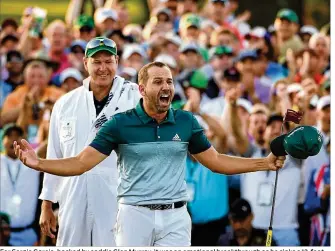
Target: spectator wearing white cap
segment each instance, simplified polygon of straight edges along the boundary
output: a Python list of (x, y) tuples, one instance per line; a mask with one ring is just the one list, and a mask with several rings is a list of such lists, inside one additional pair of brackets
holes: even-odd
[(162, 45), (161, 52), (162, 53), (170, 55), (176, 60), (179, 60), (180, 53), (179, 49), (182, 44), (182, 42), (181, 38), (177, 35), (173, 33), (169, 32), (171, 33), (167, 33), (164, 37), (165, 40)]
[(143, 67), (146, 62), (147, 58), (147, 54), (146, 52), (140, 45), (136, 44), (133, 44), (125, 46), (122, 55), (122, 62), (121, 60), (122, 67), (129, 67), (134, 68), (137, 72)]
[(128, 24), (122, 29), (122, 33), (126, 36), (129, 36), (133, 38), (134, 40), (134, 42), (141, 43), (143, 42), (142, 31), (142, 27), (138, 24)]
[(305, 25), (301, 27), (299, 34), (301, 39), (304, 44), (305, 47), (308, 47), (309, 45), (309, 41), (311, 37), (312, 36), (318, 32), (317, 28), (311, 25)]
[(137, 71), (133, 68), (129, 67), (125, 67), (120, 71), (119, 75), (125, 79), (129, 81), (133, 82), (137, 81)]
[(99, 8), (95, 11), (94, 18), (95, 24), (100, 34), (104, 34), (106, 32), (110, 30), (118, 29), (118, 15), (116, 11), (112, 9), (106, 8)]
[(181, 66), (183, 70), (193, 70), (202, 66), (203, 62), (199, 46), (195, 43), (189, 43), (182, 45), (179, 51), (181, 53), (179, 58)]
[(324, 71), (330, 68), (330, 42), (327, 36), (321, 33), (316, 33), (310, 38), (309, 43), (309, 47), (314, 50), (319, 57), (320, 63), (320, 67), (321, 71)]
[(264, 38), (267, 32), (265, 28), (260, 26), (255, 26), (247, 35), (246, 33), (245, 38), (248, 42), (248, 47), (251, 49), (256, 49), (261, 48), (265, 45), (262, 45), (265, 43)]
[(68, 68), (61, 72), (60, 77), (61, 87), (65, 92), (66, 93), (71, 91), (75, 89), (80, 86), (81, 86), (83, 78), (81, 74), (77, 69), (73, 68)]

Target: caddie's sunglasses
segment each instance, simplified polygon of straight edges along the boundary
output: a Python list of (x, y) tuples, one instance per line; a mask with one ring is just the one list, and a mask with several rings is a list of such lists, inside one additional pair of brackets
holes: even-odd
[(97, 38), (97, 39), (90, 41), (87, 46), (87, 49), (93, 49), (104, 45), (108, 47), (115, 48), (116, 46), (115, 42), (107, 38)]

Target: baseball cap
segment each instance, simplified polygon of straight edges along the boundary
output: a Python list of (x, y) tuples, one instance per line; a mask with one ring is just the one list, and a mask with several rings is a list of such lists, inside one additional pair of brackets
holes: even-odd
[(284, 134), (276, 138), (271, 142), (270, 147), (272, 153), (276, 156), (282, 156), (289, 155), (297, 159), (305, 159), (310, 156), (314, 156), (318, 154), (320, 150), (323, 145), (323, 137), (321, 133), (314, 127), (310, 126), (298, 126), (287, 134)]
[(11, 124), (8, 124), (3, 127), (3, 131), (2, 138), (5, 138), (3, 137), (8, 136), (14, 131), (18, 132), (21, 137), (22, 135), (23, 137), (24, 133), (23, 129), (19, 126), (13, 123), (9, 123)]
[(232, 67), (227, 69), (223, 72), (222, 79), (238, 82), (239, 82), (241, 78), (240, 72), (234, 67)]
[(85, 57), (91, 57), (98, 52), (102, 51), (106, 51), (114, 55), (117, 55), (117, 48), (115, 43), (113, 40), (103, 37), (97, 37), (92, 39), (87, 43), (87, 44), (85, 52)]
[(267, 32), (267, 31), (264, 27), (258, 26), (254, 28), (244, 37), (247, 39), (249, 39), (253, 37), (256, 38), (264, 38), (266, 36)]
[(51, 68), (54, 72), (57, 71), (60, 65), (58, 62), (51, 60), (49, 56), (45, 53), (42, 51), (41, 51), (37, 53), (30, 58), (25, 61), (24, 64), (23, 68), (27, 67), (27, 65), (34, 61), (38, 61), (43, 63), (47, 66), (45, 67)]
[(75, 68), (68, 68), (64, 70), (63, 70), (60, 75), (60, 82), (62, 83), (67, 79), (71, 77), (75, 79), (79, 82), (80, 82), (84, 79), (83, 78), (80, 72)]
[(87, 27), (88, 29), (93, 30), (94, 28), (95, 27), (93, 18), (90, 16), (86, 15), (82, 14), (84, 15), (81, 15), (75, 20), (74, 25), (75, 28), (82, 29), (83, 27)]
[(153, 16), (157, 16), (156, 17), (161, 14), (165, 14), (171, 21), (172, 15), (172, 13), (170, 9), (166, 8), (162, 7), (164, 8), (160, 8), (156, 9), (153, 13)]
[(256, 60), (258, 59), (258, 55), (256, 50), (245, 49), (247, 50), (242, 50), (239, 54), (236, 59), (236, 61), (242, 61), (249, 58), (249, 59)]
[(241, 107), (245, 109), (249, 114), (251, 114), (252, 108), (252, 103), (248, 100), (241, 98), (240, 98), (236, 100), (236, 105)]
[(184, 53), (188, 51), (193, 51), (199, 54), (200, 54), (200, 50), (198, 45), (194, 43), (188, 43), (181, 45), (179, 52), (180, 51), (182, 53)]
[(293, 10), (289, 9), (288, 9), (284, 8), (286, 9), (281, 9), (277, 14), (276, 18), (283, 19), (285, 19), (291, 22), (298, 23), (299, 21), (299, 19), (297, 15)]
[(287, 93), (289, 94), (299, 92), (301, 92), (303, 89), (301, 85), (297, 83), (294, 83), (287, 86)]
[(8, 51), (6, 55), (6, 62), (23, 62), (23, 58), (22, 54), (19, 51), (13, 50), (9, 51)]
[(123, 76), (123, 75), (127, 75), (131, 77), (135, 77), (137, 73), (136, 69), (129, 67), (125, 67), (123, 68), (122, 69), (120, 75)]
[(243, 220), (247, 217), (252, 213), (251, 207), (248, 201), (244, 199), (238, 199), (232, 203), (231, 208), (229, 213), (230, 217), (234, 220)]
[(106, 8), (98, 8), (95, 13), (94, 18), (96, 23), (103, 23), (105, 20), (110, 18), (111, 19), (115, 21), (119, 20), (118, 19), (118, 15), (117, 12), (112, 9)]
[(180, 24), (180, 28), (184, 28), (186, 29), (190, 27), (194, 27), (199, 29), (201, 25), (201, 20), (199, 16), (194, 14), (188, 13), (190, 14), (185, 14), (181, 19)]
[(80, 47), (84, 52), (87, 44), (88, 43), (84, 40), (78, 39), (76, 40), (75, 40), (71, 43), (70, 48), (70, 49), (72, 53), (75, 47)]
[(135, 53), (140, 55), (143, 58), (147, 58), (147, 54), (143, 48), (138, 44), (132, 44), (125, 46), (125, 47), (122, 54), (122, 59), (124, 60), (128, 59), (131, 55), (135, 54)]
[(181, 84), (183, 88), (193, 87), (201, 90), (205, 90), (207, 88), (208, 80), (206, 76), (202, 71), (198, 70), (193, 70), (189, 71), (187, 70), (183, 72), (182, 72), (177, 79), (177, 81)]
[(327, 96), (324, 96), (320, 98), (317, 104), (317, 110), (321, 110), (327, 107), (328, 105), (329, 107), (331, 102), (331, 98), (328, 94)]
[(302, 34), (308, 34), (313, 35), (317, 33), (318, 33), (318, 32), (317, 28), (311, 25), (305, 25), (301, 27), (300, 32)]
[(153, 60), (155, 61), (164, 63), (170, 67), (171, 68), (175, 68), (173, 69), (177, 68), (177, 63), (175, 59), (171, 56), (167, 54), (160, 54)]
[(182, 41), (180, 37), (177, 35), (173, 33), (170, 32), (166, 34), (164, 38), (168, 41), (178, 46), (181, 46), (182, 45)]
[(210, 49), (209, 54), (210, 58), (213, 58), (215, 56), (219, 56), (224, 55), (233, 56), (233, 49), (231, 47), (227, 46), (224, 46), (221, 45), (214, 47)]

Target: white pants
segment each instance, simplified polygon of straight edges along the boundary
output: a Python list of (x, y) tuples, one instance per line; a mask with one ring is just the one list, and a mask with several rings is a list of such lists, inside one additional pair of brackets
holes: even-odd
[(119, 204), (115, 233), (116, 241), (117, 246), (179, 246), (177, 247), (186, 246), (190, 246), (191, 242), (191, 219), (187, 210), (186, 205), (180, 208), (163, 210), (154, 210), (144, 207), (121, 204)]

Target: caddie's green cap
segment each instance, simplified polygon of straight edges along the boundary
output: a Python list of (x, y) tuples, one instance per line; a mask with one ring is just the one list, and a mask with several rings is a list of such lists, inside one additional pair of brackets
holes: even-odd
[(191, 27), (195, 27), (199, 29), (201, 24), (201, 20), (199, 16), (194, 14), (185, 14), (181, 19), (180, 24), (180, 28), (186, 28), (184, 29)]
[(289, 155), (297, 159), (305, 159), (310, 156), (314, 156), (318, 154), (320, 150), (323, 145), (323, 137), (319, 131), (315, 127), (309, 126), (299, 126), (292, 130), (287, 134), (282, 135), (276, 138), (271, 142), (270, 147), (272, 153), (276, 156), (282, 156)]
[(217, 46), (212, 48), (211, 48), (209, 52), (209, 56), (211, 60), (214, 56), (219, 56), (224, 55), (233, 56), (233, 49), (231, 47), (227, 46)]
[(93, 30), (95, 26), (94, 21), (94, 19), (90, 16), (86, 15), (82, 14), (84, 15), (81, 15), (76, 19), (74, 23), (74, 27), (78, 28), (79, 29), (86, 26), (87, 27)]
[(282, 9), (278, 12), (276, 17), (280, 19), (285, 19), (291, 22), (298, 23), (299, 21), (299, 19), (297, 15), (293, 10), (289, 9), (285, 9), (287, 8), (283, 9)]
[(117, 55), (117, 48), (116, 43), (112, 40), (105, 37), (97, 37), (92, 39), (87, 43), (85, 51), (85, 57), (91, 57), (98, 52), (102, 51), (106, 51), (114, 55)]

